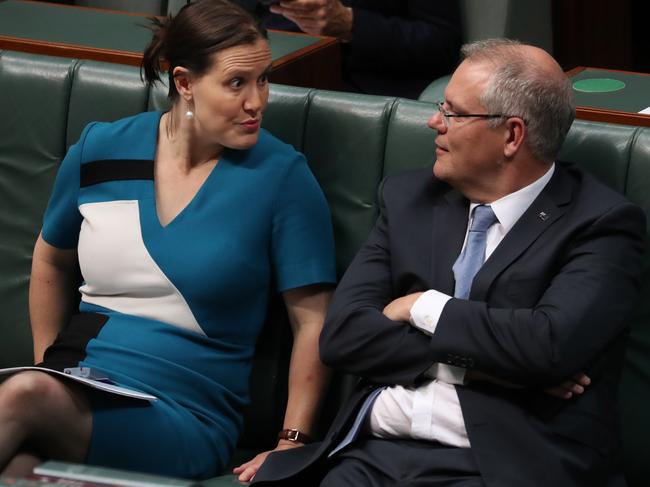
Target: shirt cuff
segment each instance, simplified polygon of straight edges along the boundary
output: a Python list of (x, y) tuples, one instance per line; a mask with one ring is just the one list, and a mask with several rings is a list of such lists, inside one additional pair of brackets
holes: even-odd
[(428, 290), (417, 299), (411, 308), (410, 313), (410, 323), (417, 328), (426, 333), (431, 335), (434, 333), (446, 302), (453, 297), (435, 290)]
[(460, 385), (465, 385), (466, 383), (465, 379), (466, 369), (460, 367), (439, 363), (435, 363), (423, 374), (429, 378), (434, 379), (451, 384)]

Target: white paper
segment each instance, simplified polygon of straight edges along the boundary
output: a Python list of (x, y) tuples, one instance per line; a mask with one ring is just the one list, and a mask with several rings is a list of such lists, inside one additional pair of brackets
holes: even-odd
[(34, 468), (33, 472), (38, 475), (42, 475), (73, 480), (126, 487), (188, 487), (200, 485), (193, 481), (134, 472), (123, 470), (62, 462), (52, 461), (48, 461)]
[(0, 376), (14, 374), (18, 372), (29, 370), (34, 370), (58, 375), (87, 385), (96, 389), (111, 393), (136, 399), (151, 401), (157, 400), (157, 397), (146, 393), (99, 381), (71, 375), (60, 371), (43, 367), (29, 366), (24, 366), (20, 367), (16, 367), (0, 369)]
[(649, 107), (645, 109), (640, 111), (639, 114), (646, 114), (650, 115), (650, 107)]

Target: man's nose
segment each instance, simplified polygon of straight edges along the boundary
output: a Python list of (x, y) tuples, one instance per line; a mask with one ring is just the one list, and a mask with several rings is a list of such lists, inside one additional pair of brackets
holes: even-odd
[(446, 126), (444, 122), (443, 117), (440, 111), (436, 110), (429, 119), (427, 123), (428, 127), (439, 132), (443, 132), (446, 130)]

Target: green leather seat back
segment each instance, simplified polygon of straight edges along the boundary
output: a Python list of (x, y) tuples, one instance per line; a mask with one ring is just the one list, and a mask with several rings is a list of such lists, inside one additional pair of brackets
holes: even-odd
[(70, 73), (77, 62), (69, 59), (42, 57), (0, 51), (0, 105), (2, 112), (0, 119), (0, 212), (0, 318), (1, 340), (0, 367), (33, 363), (28, 309), (28, 287), (33, 246), (40, 229), (42, 216), (59, 163), (66, 150), (66, 121), (71, 83)]
[(381, 97), (368, 97), (360, 98), (350, 94), (319, 92), (311, 100), (304, 136), (304, 152), (316, 177), (321, 185), (331, 208), (337, 252), (337, 266), (340, 274), (345, 269), (365, 238), (376, 217), (376, 190), (382, 175), (382, 165), (384, 146), (383, 136), (386, 132), (391, 102)]
[(304, 88), (292, 88), (279, 85), (274, 85), (270, 93), (268, 105), (263, 118), (263, 124), (266, 129), (272, 131), (274, 135), (298, 150), (303, 151), (305, 131), (307, 120), (308, 111), (311, 101), (311, 90)]
[(436, 110), (434, 105), (427, 103), (421, 103), (408, 100), (400, 99), (394, 105), (387, 133), (383, 169), (384, 176), (408, 169), (413, 169), (433, 164), (435, 160), (435, 142), (436, 132), (427, 126), (428, 121)]
[(594, 123), (576, 120), (572, 126), (558, 158), (565, 161), (577, 163), (610, 187), (621, 193), (625, 193), (633, 139), (638, 128), (630, 126)]
[(80, 61), (72, 74), (73, 78), (72, 88), (70, 94), (69, 111), (67, 123), (68, 128), (67, 145), (72, 145), (77, 141), (84, 127), (91, 121), (112, 121), (147, 110), (149, 92), (142, 83), (138, 69), (128, 66), (88, 61)]
[[(650, 252), (646, 251), (644, 265), (641, 297), (631, 324), (631, 332), (626, 351), (626, 362), (621, 384), (621, 401), (625, 473), (630, 486), (646, 486), (650, 477), (650, 464), (647, 460), (647, 453), (650, 449), (650, 417), (647, 412), (650, 400)], [(650, 128), (637, 129), (630, 152), (629, 168), (625, 193), (634, 202), (639, 205), (650, 215)], [(647, 243), (650, 247), (650, 231)]]
[[(560, 154), (561, 159), (578, 164), (614, 189), (625, 194), (629, 199), (643, 208), (646, 215), (650, 214), (650, 130), (632, 126), (606, 124), (582, 121), (575, 121)], [(650, 253), (646, 252), (643, 272), (641, 298), (630, 322), (631, 328), (627, 346), (619, 398), (621, 413), (624, 469), (629, 486), (646, 486), (650, 475), (650, 465), (647, 461), (647, 452), (650, 448), (650, 441), (646, 433), (650, 430), (650, 417), (647, 413), (650, 402), (650, 298)]]

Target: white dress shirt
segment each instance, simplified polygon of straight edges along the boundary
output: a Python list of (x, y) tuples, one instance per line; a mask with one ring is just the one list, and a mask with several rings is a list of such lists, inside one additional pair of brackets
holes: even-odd
[[(461, 447), (470, 447), (462, 412), (454, 384), (460, 385), (464, 383), (465, 369), (436, 362), (425, 374), (433, 379), (425, 382), (417, 387), (405, 387), (397, 385), (384, 389), (373, 404), (367, 423), (372, 435), (382, 438), (409, 438), (436, 441), (446, 445)], [(486, 253), (485, 257), (486, 261), (505, 236), (546, 186), (554, 172), (554, 163), (544, 175), (529, 185), (490, 204), (498, 220), (487, 231)], [(411, 308), (411, 324), (425, 333), (433, 335), (445, 305), (451, 296), (432, 289), (422, 294)], [(469, 207), (468, 224), (469, 230), (473, 210), (478, 204), (473, 202)]]

